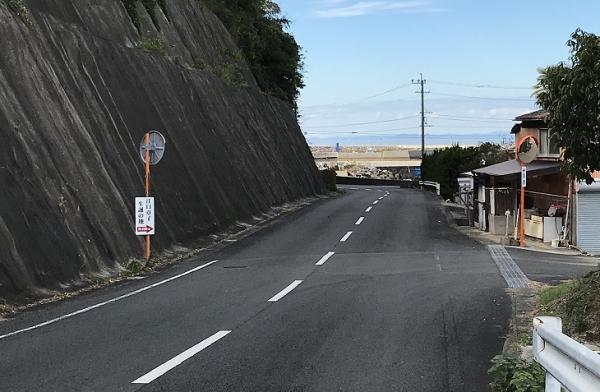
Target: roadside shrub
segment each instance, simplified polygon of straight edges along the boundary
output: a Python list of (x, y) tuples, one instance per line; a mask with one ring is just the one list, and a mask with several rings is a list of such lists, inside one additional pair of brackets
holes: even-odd
[(128, 272), (133, 275), (139, 274), (143, 269), (144, 268), (144, 264), (139, 260), (135, 259), (130, 259), (130, 260), (126, 268), (127, 268)]
[(495, 356), (492, 361), (493, 366), (488, 370), (488, 374), (492, 377), (492, 381), (490, 385), (492, 392), (544, 392), (545, 374), (544, 370), (536, 362), (528, 362), (515, 356), (506, 354)]
[(332, 169), (321, 170), (321, 176), (326, 190), (330, 192), (336, 192), (337, 190), (336, 177), (336, 171)]

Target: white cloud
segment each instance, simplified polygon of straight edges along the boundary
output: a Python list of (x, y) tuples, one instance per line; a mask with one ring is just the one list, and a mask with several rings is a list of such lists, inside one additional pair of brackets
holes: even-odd
[(322, 18), (331, 18), (354, 17), (383, 12), (389, 12), (391, 11), (403, 13), (433, 13), (446, 11), (445, 9), (436, 7), (430, 1), (416, 0), (404, 0), (400, 1), (396, 0), (364, 0), (359, 2), (347, 0), (326, 0), (321, 3), (321, 8), (315, 11), (315, 16)]

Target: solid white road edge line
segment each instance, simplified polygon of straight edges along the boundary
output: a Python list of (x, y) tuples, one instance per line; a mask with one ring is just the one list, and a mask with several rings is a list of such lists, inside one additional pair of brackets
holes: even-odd
[(278, 301), (289, 293), (304, 281), (300, 280), (296, 280), (293, 282), (288, 286), (280, 292), (270, 299), (269, 298), (268, 302), (276, 302)]
[(368, 207), (365, 211), (367, 213), (371, 211), (372, 209), (372, 207)]
[(316, 264), (317, 266), (321, 266), (322, 265), (330, 258), (336, 253), (334, 252), (329, 252), (321, 258)]
[(0, 336), (0, 340), (9, 337), (46, 326), (87, 312), (104, 306), (109, 304), (114, 303), (133, 296), (175, 280), (198, 271), (218, 262), (218, 260), (214, 260), (210, 262), (187, 271), (183, 273), (134, 291), (111, 299), (76, 311), (35, 325)]
[(348, 232), (344, 235), (340, 241), (341, 242), (346, 242), (350, 236), (351, 236), (353, 232), (351, 231)]
[(148, 384), (169, 371), (200, 352), (232, 332), (233, 331), (228, 330), (220, 331), (208, 338), (171, 359), (139, 378), (132, 382), (132, 384)]
[(363, 222), (365, 218), (364, 217), (360, 217), (355, 224), (355, 225), (359, 225)]

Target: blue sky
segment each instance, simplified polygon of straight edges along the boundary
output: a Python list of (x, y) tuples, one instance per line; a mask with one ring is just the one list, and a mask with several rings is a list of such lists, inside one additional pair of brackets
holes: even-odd
[[(398, 134), (419, 133), (419, 97), (415, 94), (416, 86), (408, 85), (422, 73), (428, 81), (426, 101), (430, 127), (426, 130), (430, 134), (508, 134), (513, 116), (535, 109), (531, 88), (536, 82), (539, 67), (553, 64), (567, 59), (568, 53), (565, 43), (578, 26), (589, 32), (600, 33), (600, 0), (561, 1), (557, 0), (484, 1), (466, 0), (278, 0), (284, 14), (292, 21), (291, 31), (304, 50), (306, 66), (306, 86), (300, 100), (301, 126), (313, 144), (326, 144), (337, 138), (347, 140)], [(391, 89), (395, 91), (376, 97), (370, 97)]]

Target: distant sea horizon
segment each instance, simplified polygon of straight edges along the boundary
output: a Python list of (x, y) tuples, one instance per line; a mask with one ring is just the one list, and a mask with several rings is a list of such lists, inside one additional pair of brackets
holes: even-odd
[[(346, 146), (382, 146), (397, 145), (405, 147), (421, 147), (421, 134), (397, 134), (399, 135), (379, 136), (345, 135), (343, 136), (318, 136), (305, 135), (310, 146), (335, 146), (338, 142), (341, 147)], [(455, 145), (468, 146), (472, 146), (487, 142), (502, 144), (507, 144), (512, 143), (514, 139), (510, 133), (504, 132), (496, 132), (492, 133), (460, 134), (426, 134), (426, 146), (434, 147)]]

